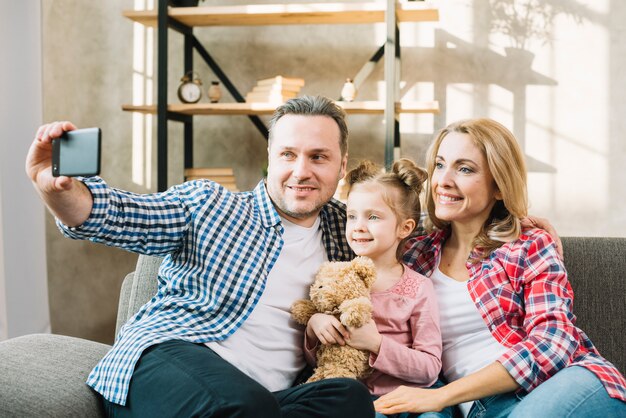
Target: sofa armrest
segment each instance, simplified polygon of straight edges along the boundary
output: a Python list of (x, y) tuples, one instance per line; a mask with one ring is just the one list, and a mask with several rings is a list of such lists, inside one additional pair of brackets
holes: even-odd
[(122, 325), (128, 320), (129, 316), (129, 307), (134, 278), (134, 271), (125, 276), (121, 287), (118, 308), (117, 319), (116, 323), (115, 336), (117, 336)]
[[(66, 417), (104, 417), (101, 398), (85, 384), (89, 373), (111, 348), (111, 346), (83, 339), (53, 334), (33, 334), (0, 341), (0, 417), (41, 417), (45, 416)], [(121, 288), (116, 333), (123, 324), (136, 313), (139, 308), (153, 297), (157, 291), (158, 271), (162, 259), (158, 257), (139, 256), (135, 273), (129, 273), (125, 278)]]
[(140, 255), (138, 259), (135, 271), (127, 275), (123, 282), (120, 295), (116, 328), (116, 337), (121, 327), (121, 326), (137, 313), (139, 309), (155, 295), (158, 289), (158, 271), (163, 258), (161, 257)]
[(42, 334), (35, 334), (14, 338), (0, 342), (0, 417), (104, 417), (100, 397), (85, 384), (89, 372), (108, 351), (111, 347), (104, 344), (77, 338), (58, 335)]

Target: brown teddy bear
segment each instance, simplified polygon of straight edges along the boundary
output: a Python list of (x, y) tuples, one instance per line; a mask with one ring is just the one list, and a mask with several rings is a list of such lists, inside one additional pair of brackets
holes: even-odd
[[(315, 313), (321, 313), (335, 315), (343, 325), (357, 328), (369, 322), (371, 318), (372, 306), (370, 296), (371, 287), (377, 277), (374, 265), (370, 259), (363, 257), (358, 257), (350, 262), (326, 262), (320, 268), (310, 289), (310, 300), (298, 300), (291, 306), (291, 314), (295, 321), (305, 326)], [(306, 382), (312, 382), (327, 378), (343, 377), (354, 378), (364, 378), (371, 370), (369, 363), (369, 352), (344, 345), (332, 344), (334, 345), (322, 345), (317, 352), (317, 365), (313, 374)]]

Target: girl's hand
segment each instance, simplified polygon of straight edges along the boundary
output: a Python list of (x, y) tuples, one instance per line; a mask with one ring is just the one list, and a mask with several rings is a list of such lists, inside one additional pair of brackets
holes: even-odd
[(439, 412), (447, 406), (443, 394), (442, 388), (436, 389), (430, 389), (414, 388), (405, 386), (401, 386), (393, 391), (380, 397), (373, 403), (376, 411), (387, 415), (405, 412), (421, 413), (428, 412)]
[(345, 341), (349, 334), (345, 327), (340, 322), (338, 319), (331, 315), (316, 313), (309, 320), (306, 331), (308, 336), (311, 337), (315, 336), (322, 344), (327, 345), (334, 344), (345, 345), (347, 341)]
[(346, 340), (347, 344), (354, 348), (367, 350), (375, 354), (379, 353), (382, 340), (382, 336), (378, 331), (374, 321), (371, 320), (361, 327), (358, 328), (348, 327), (349, 334)]

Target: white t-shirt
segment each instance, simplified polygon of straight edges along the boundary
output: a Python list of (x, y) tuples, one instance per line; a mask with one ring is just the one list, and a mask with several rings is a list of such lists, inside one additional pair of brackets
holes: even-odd
[[(493, 337), (470, 296), (467, 287), (467, 282), (460, 282), (446, 275), (437, 267), (431, 276), (440, 309), (440, 323), (442, 335), (443, 351), (442, 357), (443, 373), (447, 380), (451, 382), (474, 372), (496, 361), (507, 349)], [(470, 401), (459, 405), (466, 418), (473, 403)]]
[(311, 228), (302, 227), (282, 218), (284, 244), (278, 258), (267, 279), (266, 286), (255, 308), (240, 328), (232, 335), (223, 341), (207, 343), (208, 346), (224, 359), (271, 391), (283, 390), (291, 386), (298, 374), (305, 366), (303, 351), (303, 328), (290, 318), (290, 308), (293, 302), (298, 299), (308, 298), (310, 286), (320, 265), (328, 259), (322, 241), (322, 232), (319, 217)]

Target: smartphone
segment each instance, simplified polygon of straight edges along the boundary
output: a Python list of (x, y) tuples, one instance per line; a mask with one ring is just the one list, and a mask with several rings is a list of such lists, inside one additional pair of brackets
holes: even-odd
[(52, 140), (52, 173), (54, 177), (63, 176), (91, 176), (98, 175), (100, 171), (101, 128), (85, 128), (66, 132), (59, 138)]

